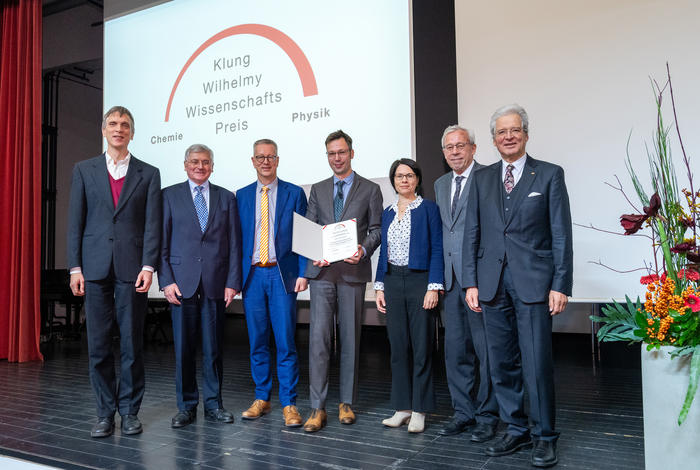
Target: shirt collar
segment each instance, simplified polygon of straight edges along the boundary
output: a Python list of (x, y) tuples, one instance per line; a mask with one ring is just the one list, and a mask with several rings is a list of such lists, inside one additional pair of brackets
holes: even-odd
[[(188, 179), (188, 181), (191, 192), (194, 192), (196, 187), (200, 185), (195, 184), (192, 180)], [(208, 190), (209, 188), (209, 181), (207, 180), (200, 186), (204, 187), (202, 189), (203, 192)]]
[(264, 186), (268, 187), (268, 192), (270, 191), (274, 191), (276, 188), (278, 184), (278, 178), (275, 178), (274, 181), (267, 185), (263, 184), (258, 180), (257, 181), (257, 192), (260, 192)]
[[(511, 164), (514, 166), (514, 170), (518, 172), (521, 172), (526, 162), (527, 157), (527, 153), (525, 153), (525, 154), (515, 161), (510, 163)], [(504, 172), (506, 168), (508, 166), (509, 162), (506, 161), (502, 159), (502, 168)]]
[[(417, 196), (415, 200), (410, 203), (405, 210), (409, 211), (416, 208), (421, 204), (423, 200), (421, 196)], [(393, 209), (395, 213), (398, 213), (398, 199), (391, 205), (391, 209)]]
[(125, 158), (115, 163), (111, 156), (105, 151), (106, 162), (108, 167), (115, 168), (121, 167), (124, 166), (128, 166), (131, 156), (130, 152), (128, 152)]
[[(344, 185), (352, 185), (354, 178), (355, 173), (352, 171), (349, 176), (341, 180), (346, 184)], [(339, 179), (334, 173), (333, 177), (333, 181), (334, 185), (339, 181), (341, 181), (340, 177)]]

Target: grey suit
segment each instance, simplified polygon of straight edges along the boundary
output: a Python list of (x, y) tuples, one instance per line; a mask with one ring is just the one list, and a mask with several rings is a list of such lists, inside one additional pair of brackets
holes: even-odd
[[(464, 184), (453, 216), (452, 211), (452, 186), (455, 172), (450, 171), (435, 182), (434, 187), (442, 221), (443, 249), (446, 293), (443, 306), (442, 321), (445, 328), (445, 356), (447, 379), (456, 419), (461, 422), (475, 420), (482, 423), (497, 424), (498, 407), (491, 383), (488, 360), (488, 354), (482, 314), (474, 312), (467, 307), (464, 297), (464, 286), (462, 282), (462, 250), (469, 192), (474, 172), (484, 166), (475, 161), (468, 178)], [(474, 393), (477, 373), (479, 374), (478, 390)]]
[[(362, 312), (366, 285), (372, 278), (370, 257), (380, 244), (381, 218), (383, 200), (379, 186), (355, 173), (353, 183), (345, 199), (341, 220), (356, 218), (359, 242), (365, 248), (365, 255), (358, 264), (354, 265), (340, 261), (323, 268), (315, 267), (310, 260), (304, 276), (310, 279), (310, 297), (311, 301), (309, 366), (310, 380), (310, 398), (312, 408), (324, 409), (327, 393), (330, 350), (330, 335), (333, 319), (336, 312), (340, 326), (340, 402), (350, 404), (355, 401), (357, 393), (357, 376)], [(335, 223), (333, 204), (334, 183), (332, 177), (312, 185), (306, 217), (310, 220), (322, 225)]]

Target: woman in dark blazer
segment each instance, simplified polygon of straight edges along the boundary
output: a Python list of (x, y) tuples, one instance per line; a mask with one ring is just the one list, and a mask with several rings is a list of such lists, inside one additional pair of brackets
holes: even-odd
[(398, 427), (408, 422), (408, 432), (423, 432), (425, 425), (425, 413), (434, 410), (435, 402), (432, 375), (432, 351), (435, 323), (431, 310), (437, 306), (439, 291), (443, 290), (444, 276), (442, 245), (442, 227), (438, 207), (434, 202), (422, 199), (421, 194), (422, 171), (415, 161), (401, 158), (393, 163), (390, 170), (390, 179), (399, 199), (383, 211), (381, 231), (382, 236), (375, 285), (377, 310), (386, 314), (387, 331), (391, 347), (392, 388), (391, 401), (396, 411), (393, 416), (382, 421), (385, 426)]

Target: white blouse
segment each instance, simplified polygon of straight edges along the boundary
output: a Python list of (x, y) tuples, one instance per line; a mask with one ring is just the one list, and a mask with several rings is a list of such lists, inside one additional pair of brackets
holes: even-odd
[[(402, 218), (398, 218), (398, 201), (395, 201), (390, 207), (396, 214), (387, 231), (387, 241), (388, 263), (397, 266), (408, 266), (409, 262), (411, 223), (411, 210), (419, 207), (423, 200), (421, 196), (417, 196), (417, 198), (408, 205), (404, 213)], [(426, 290), (443, 290), (444, 288), (441, 283), (429, 283)], [(384, 282), (374, 282), (374, 290), (384, 290)]]

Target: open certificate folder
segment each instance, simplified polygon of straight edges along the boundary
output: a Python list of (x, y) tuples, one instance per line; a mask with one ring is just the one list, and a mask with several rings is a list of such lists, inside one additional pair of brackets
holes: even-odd
[(354, 256), (358, 252), (357, 233), (357, 223), (355, 218), (323, 226), (317, 224), (294, 212), (293, 225), (292, 251), (313, 261), (323, 260), (330, 263)]

